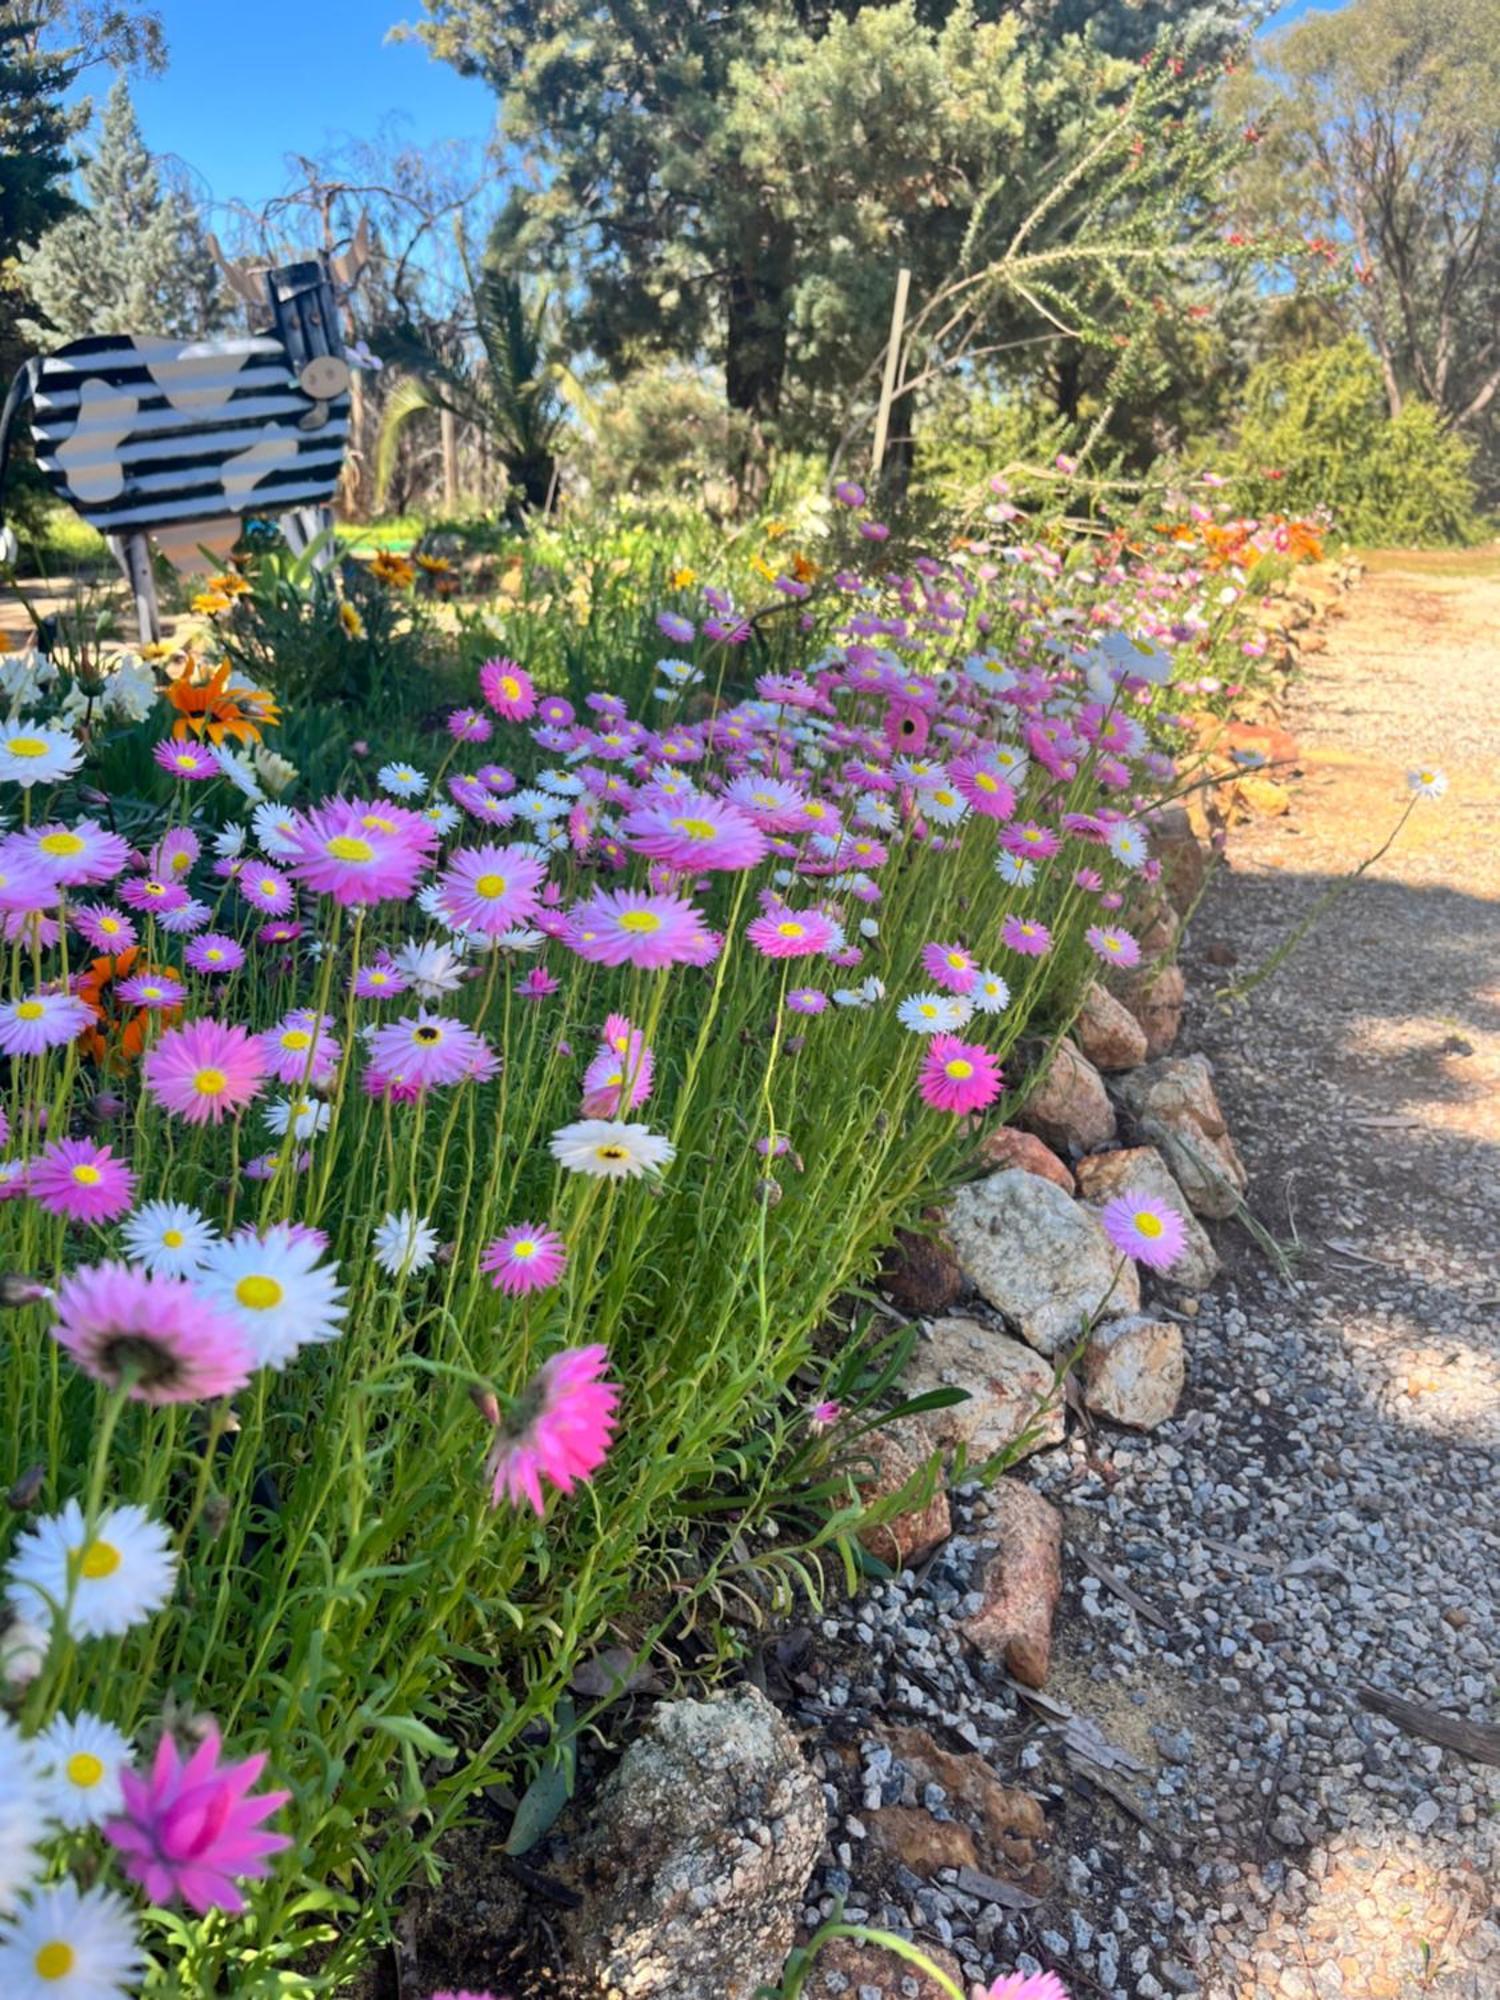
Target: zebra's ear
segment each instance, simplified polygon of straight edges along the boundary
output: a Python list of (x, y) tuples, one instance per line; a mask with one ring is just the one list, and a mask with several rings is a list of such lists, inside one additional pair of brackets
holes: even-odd
[(210, 252), (233, 293), (250, 306), (263, 308), (266, 302), (263, 277), (259, 269), (247, 260), (232, 260), (225, 255), (215, 235), (211, 233), (206, 237)]
[(331, 260), (331, 274), (341, 293), (346, 296), (351, 291), (370, 256), (371, 235), (368, 211), (362, 211), (354, 236), (348, 249)]

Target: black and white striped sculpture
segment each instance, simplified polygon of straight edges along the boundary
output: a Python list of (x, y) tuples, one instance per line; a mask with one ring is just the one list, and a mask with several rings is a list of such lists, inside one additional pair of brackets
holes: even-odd
[(300, 553), (332, 526), (329, 507), (338, 483), (349, 432), (350, 366), (345, 357), (333, 284), (324, 263), (309, 260), (264, 273), (272, 325), (264, 334), (185, 341), (131, 335), (88, 336), (26, 363), (13, 383), (0, 424), (0, 480), (15, 414), (29, 399), (35, 458), (57, 494), (106, 536), (134, 592), (143, 642), (160, 637), (147, 537), (154, 537), (172, 558), (190, 557), (198, 548), (227, 552), (248, 514), (276, 516), (291, 546)]

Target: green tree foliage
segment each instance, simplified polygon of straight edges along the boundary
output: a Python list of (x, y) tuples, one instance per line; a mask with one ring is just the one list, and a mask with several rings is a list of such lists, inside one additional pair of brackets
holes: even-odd
[(197, 210), (182, 192), (164, 186), (157, 164), (143, 142), (126, 83), (120, 77), (106, 100), (97, 148), (81, 173), (87, 206), (52, 228), (22, 260), (22, 280), (39, 316), (22, 327), (39, 345), (54, 345), (92, 332), (136, 333), (188, 337), (213, 331), (225, 317), (219, 278)]
[(1367, 342), (1356, 334), (1333, 346), (1286, 360), (1269, 360), (1254, 368), (1248, 381), (1240, 436), (1231, 464), (1237, 501), (1250, 511), (1308, 512), (1329, 507), (1340, 531), (1363, 545), (1423, 546), (1468, 541), (1480, 532), (1471, 467), (1472, 448), (1446, 425), (1433, 405), (1408, 396), (1395, 416), (1389, 412), (1379, 365)]
[(0, 268), (8, 267), (21, 246), (33, 244), (75, 208), (67, 184), (74, 164), (67, 152), (73, 126), (62, 100), (76, 73), (67, 59), (34, 48), (31, 23), (0, 14)]
[(1240, 176), (1239, 198), (1248, 217), (1322, 240), (1329, 257), (1348, 272), (1348, 284), (1324, 293), (1325, 329), (1363, 331), (1378, 358), (1389, 413), (1395, 418), (1413, 396), (1474, 436), (1493, 427), (1500, 387), (1500, 20), (1494, 0), (1355, 0), (1336, 12), (1317, 12), (1270, 41), (1257, 74), (1238, 83), (1230, 97), (1233, 110), (1264, 133)]
[[(908, 264), (918, 301), (942, 289), (962, 263), (978, 268), (1008, 242), (1038, 194), (1067, 169), (1103, 106), (1123, 100), (1146, 37), (1164, 20), (1193, 18), (1222, 49), (1228, 8), (1014, 6), (969, 0), (893, 0), (883, 6), (794, 0), (678, 0), (668, 9), (619, 0), (426, 0), (425, 36), (435, 53), (491, 81), (502, 97), (503, 130), (530, 171), (511, 218), (516, 253), (566, 274), (580, 340), (617, 371), (650, 354), (719, 360), (731, 409), (744, 419), (750, 448), (828, 421), (830, 388), (858, 376), (881, 347), (897, 267)], [(1053, 238), (1077, 221), (1065, 205), (1049, 218)]]

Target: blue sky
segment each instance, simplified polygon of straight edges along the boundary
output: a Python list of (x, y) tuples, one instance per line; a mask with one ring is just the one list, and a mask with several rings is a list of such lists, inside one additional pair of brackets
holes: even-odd
[[(284, 156), (294, 150), (316, 154), (345, 137), (371, 138), (387, 114), (399, 114), (401, 137), (423, 145), (453, 137), (480, 146), (491, 134), (496, 101), (487, 87), (429, 59), (419, 44), (386, 44), (385, 36), (393, 22), (421, 15), (419, 0), (175, 0), (155, 0), (166, 30), (171, 62), (164, 78), (134, 80), (132, 90), (146, 143), (153, 152), (176, 155), (193, 169), (218, 202), (237, 199), (256, 206), (285, 185)], [(99, 97), (108, 83), (97, 73), (87, 81)]]

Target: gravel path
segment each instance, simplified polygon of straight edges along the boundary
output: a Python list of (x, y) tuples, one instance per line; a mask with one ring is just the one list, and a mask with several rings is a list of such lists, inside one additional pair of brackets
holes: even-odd
[[(1177, 1604), (1187, 1642), (1158, 1645), (1124, 1606), (1086, 1594), (1084, 1627), (1064, 1643), (1084, 1672), (1185, 1681), (1192, 1758), (1167, 1774), (1216, 1908), (1200, 1912), (1200, 1977), (1208, 2000), (1389, 2000), (1423, 1991), (1458, 2000), (1500, 1996), (1500, 1933), (1495, 1920), (1500, 1773), (1398, 1731), (1350, 1698), (1368, 1684), (1481, 1723), (1500, 1720), (1500, 785), (1500, 576), (1460, 576), (1419, 562), (1372, 573), (1292, 692), (1287, 721), (1302, 751), (1291, 814), (1232, 834), (1230, 867), (1195, 922), (1186, 969), (1199, 1000), (1187, 1037), (1215, 1060), (1219, 1090), (1251, 1174), (1253, 1212), (1288, 1253), (1285, 1275), (1251, 1246), (1229, 1247), (1234, 1276), (1203, 1301), (1191, 1335), (1190, 1391), (1178, 1422), (1151, 1442), (1113, 1453), (1123, 1475), (1107, 1497), (1073, 1485), (1069, 1504), (1097, 1506), (1102, 1538), (1140, 1590)], [(1260, 964), (1329, 884), (1375, 849), (1403, 806), (1406, 768), (1431, 759), (1450, 776), (1447, 798), (1418, 807), (1396, 847), (1330, 912), (1288, 965), (1230, 1016), (1205, 997)]]
[[(1176, 1419), (1149, 1438), (1103, 1429), (1032, 1460), (1022, 1473), (1065, 1510), (1065, 1585), (1048, 1688), (1125, 1754), (1111, 1798), (1068, 1755), (1061, 1730), (958, 1642), (978, 1500), (957, 1497), (954, 1538), (925, 1569), (880, 1586), (809, 1636), (822, 1659), (815, 1698), (787, 1702), (815, 1740), (834, 1822), (831, 1861), (813, 1882), (809, 1921), (844, 1894), (856, 1910), (953, 1950), (968, 1968), (1054, 1964), (1078, 2000), (1153, 2000), (1179, 1992), (1217, 2000), (1495, 2000), (1500, 1996), (1500, 1772), (1398, 1730), (1355, 1698), (1368, 1685), (1481, 1724), (1500, 1720), (1500, 751), (1500, 567), (1476, 577), (1419, 558), (1369, 575), (1292, 691), (1286, 721), (1301, 747), (1290, 815), (1239, 828), (1183, 955), (1196, 999), (1182, 1045), (1205, 1049), (1251, 1177), (1251, 1208), (1280, 1259), (1235, 1227), (1219, 1230), (1228, 1276), (1185, 1313), (1190, 1383)], [(943, 1804), (882, 1747), (892, 1724), (925, 1725), (949, 1750), (971, 1747), (1046, 1809), (1051, 1887), (1039, 1908), (1005, 1913), (950, 1868), (923, 1880), (871, 1852), (870, 1808)], [(1214, 1002), (1214, 990), (1258, 967), (1331, 884), (1376, 848), (1406, 803), (1405, 770), (1431, 759), (1450, 775), (1448, 797), (1418, 806), (1398, 845), (1327, 915), (1291, 961), (1235, 1013)], [(1156, 1613), (1150, 1622), (1083, 1569), (1088, 1549)]]

